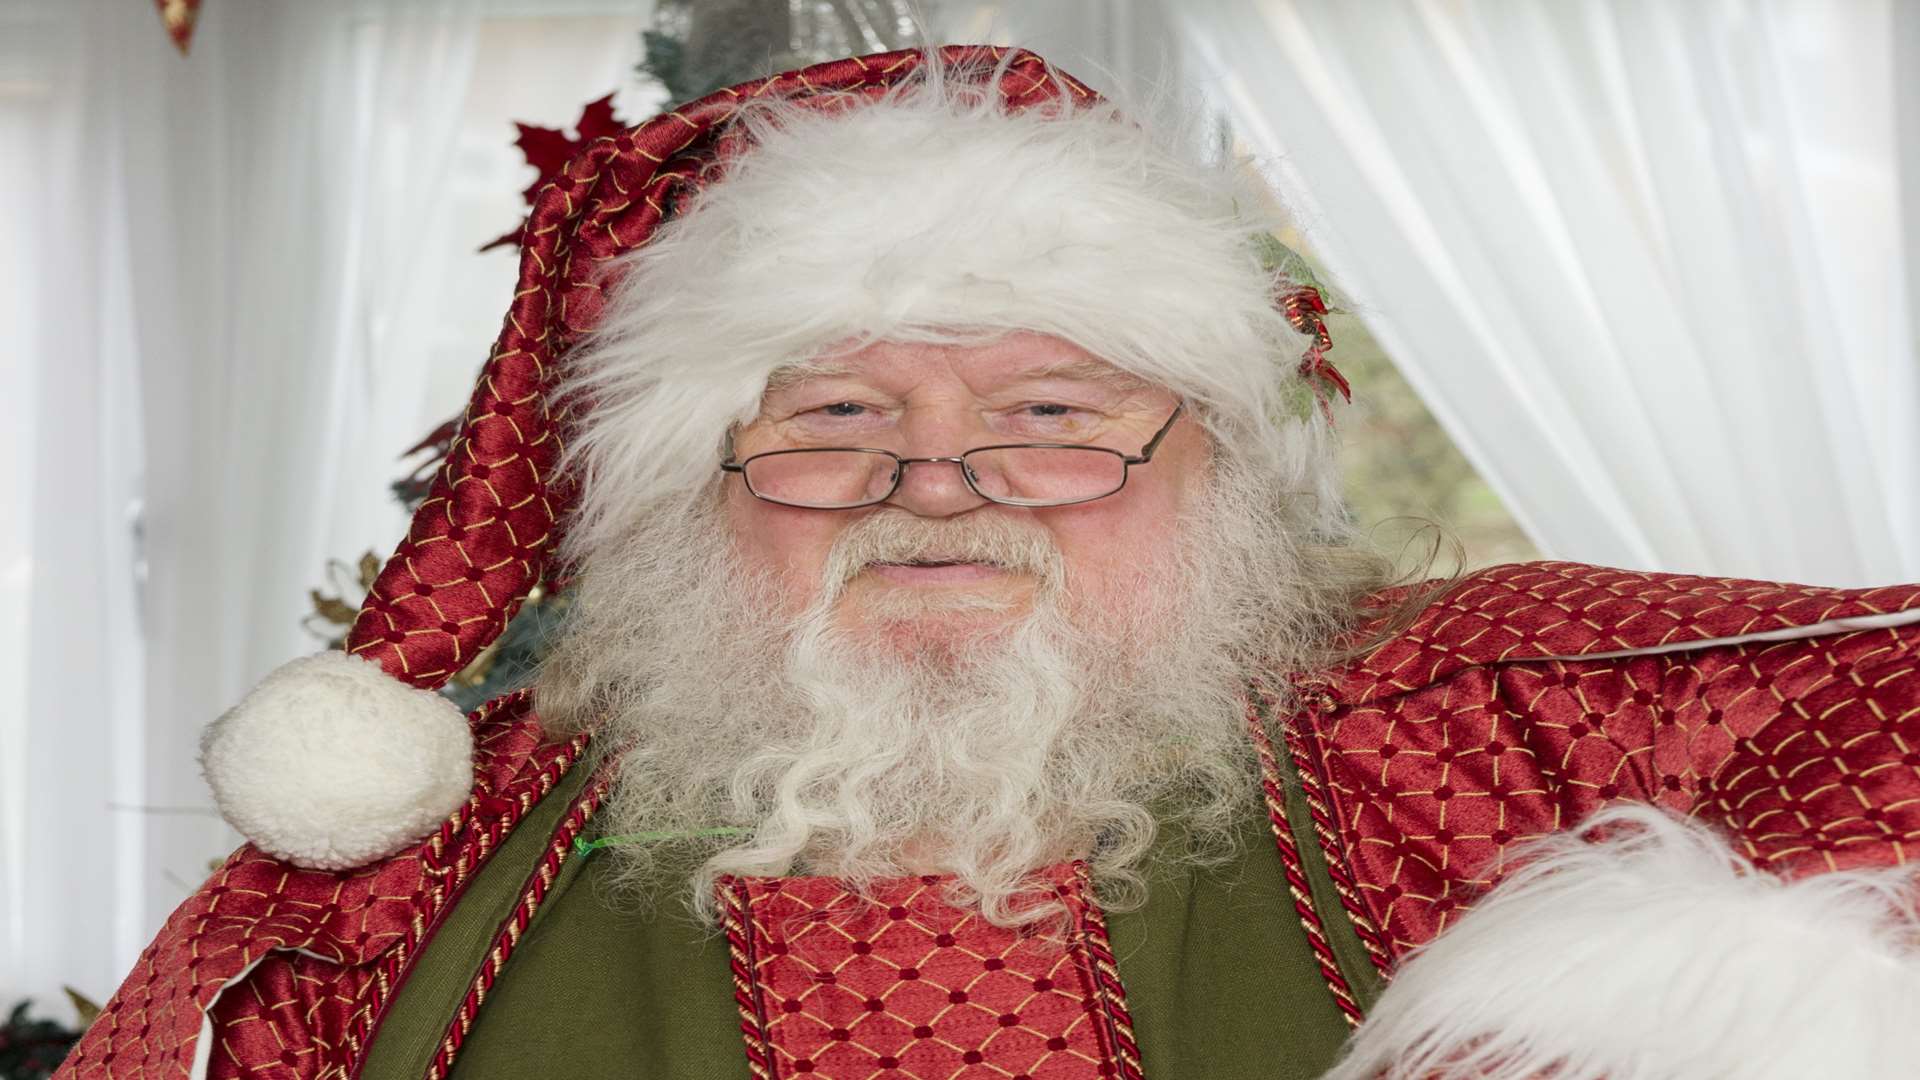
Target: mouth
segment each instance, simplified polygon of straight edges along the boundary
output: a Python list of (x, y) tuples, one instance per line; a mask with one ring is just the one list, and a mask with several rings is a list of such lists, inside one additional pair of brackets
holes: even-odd
[(960, 584), (990, 580), (1005, 575), (1009, 571), (999, 566), (987, 563), (953, 560), (917, 559), (904, 562), (881, 562), (869, 564), (867, 569), (881, 579), (902, 584)]

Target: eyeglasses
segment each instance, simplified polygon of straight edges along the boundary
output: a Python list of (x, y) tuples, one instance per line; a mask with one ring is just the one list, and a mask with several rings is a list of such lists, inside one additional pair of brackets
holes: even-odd
[(886, 450), (869, 448), (814, 448), (768, 451), (735, 462), (731, 432), (727, 437), (727, 460), (719, 465), (723, 471), (741, 474), (750, 494), (767, 502), (806, 509), (850, 509), (883, 503), (895, 494), (909, 465), (923, 463), (958, 463), (967, 486), (982, 498), (995, 503), (1024, 507), (1055, 507), (1087, 502), (1113, 495), (1124, 487), (1131, 466), (1147, 464), (1184, 409), (1182, 401), (1137, 455), (1103, 447), (1056, 443), (991, 445), (948, 457), (905, 458)]

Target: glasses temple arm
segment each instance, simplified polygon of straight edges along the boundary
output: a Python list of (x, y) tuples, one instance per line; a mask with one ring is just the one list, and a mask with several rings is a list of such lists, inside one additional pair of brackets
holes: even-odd
[(1169, 433), (1174, 424), (1184, 411), (1186, 403), (1182, 399), (1167, 420), (1138, 454), (1128, 460), (1128, 464), (1144, 464), (1150, 462), (1159, 445)]

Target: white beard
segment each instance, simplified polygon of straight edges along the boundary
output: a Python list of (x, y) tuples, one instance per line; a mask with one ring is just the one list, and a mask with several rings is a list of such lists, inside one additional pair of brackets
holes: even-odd
[[(653, 892), (663, 883), (691, 884), (694, 907), (710, 915), (713, 879), (721, 875), (829, 874), (860, 886), (877, 878), (932, 873), (953, 875), (947, 898), (1005, 926), (1029, 923), (1052, 912), (1024, 889), (1035, 869), (1070, 858), (1089, 858), (1109, 907), (1137, 903), (1158, 823), (1177, 818), (1190, 841), (1168, 857), (1212, 860), (1229, 855), (1236, 827), (1259, 808), (1257, 764), (1247, 737), (1243, 691), (1258, 667), (1290, 664), (1326, 641), (1329, 617), (1302, 583), (1303, 558), (1270, 497), (1218, 475), (1198, 511), (1180, 523), (1176, 555), (1092, 604), (1064, 576), (1037, 526), (1004, 529), (873, 514), (842, 535), (817, 602), (797, 618), (780, 616), (771, 586), (743, 570), (729, 552), (715, 491), (657, 508), (616, 548), (591, 554), (574, 585), (574, 608), (538, 682), (540, 712), (564, 726), (594, 727), (603, 753), (622, 753), (616, 786), (600, 816), (604, 833), (639, 838), (615, 847), (622, 881)], [(833, 606), (846, 579), (875, 556), (894, 562), (922, 549), (952, 557), (956, 544), (986, 560), (1036, 571), (1042, 582), (1029, 613), (956, 649), (904, 655), (888, 629), (938, 612), (898, 609), (845, 626)]]

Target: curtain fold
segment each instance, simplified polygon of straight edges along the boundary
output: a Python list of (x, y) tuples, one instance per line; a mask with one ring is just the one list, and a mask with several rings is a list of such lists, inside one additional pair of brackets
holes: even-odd
[(515, 287), (515, 253), (474, 251), (515, 222), (528, 175), (510, 120), (568, 127), (586, 102), (617, 88), (621, 113), (638, 120), (661, 102), (633, 76), (651, 3), (628, 0), (350, 0), (332, 5), (276, 0), (208, 4), (188, 58), (175, 53), (151, 7), (114, 0), (0, 0), (0, 311), (8, 392), (0, 401), (0, 698), (0, 1010), (24, 996), (59, 1014), (62, 984), (96, 996), (111, 992), (169, 911), (238, 840), (215, 816), (195, 761), (199, 730), (276, 665), (320, 646), (301, 626), (328, 562), (397, 543), (407, 517), (389, 492), (403, 450), (461, 407)]
[(9, 163), (0, 220), (11, 238), (7, 283), (25, 286), (12, 324), (30, 330), (8, 365), (35, 393), (7, 404), (27, 431), (10, 495), (6, 598), (25, 655), (0, 730), (0, 1000), (30, 995), (53, 1005), (63, 983), (97, 995), (112, 990), (164, 916), (236, 839), (213, 814), (195, 762), (199, 729), (270, 668), (316, 645), (300, 628), (308, 587), (344, 538), (395, 532), (398, 517), (381, 483), (418, 425), (424, 363), (381, 348), (417, 292), (421, 244), (439, 215), (436, 199), (469, 88), (480, 8), (454, 0), (343, 4), (223, 4), (206, 14), (188, 59), (175, 54), (151, 10), (100, 0), (55, 4), (8, 1), (2, 9)]
[(1317, 0), (1201, 0), (1178, 10), (1210, 92), (1258, 150), (1361, 316), (1540, 548), (1554, 556), (1613, 565), (1849, 585), (1920, 577), (1920, 494), (1914, 486), (1919, 415), (1910, 251), (1901, 238), (1903, 186), (1896, 112), (1920, 95), (1918, 68), (1893, 63), (1896, 22), (1911, 37), (1912, 12), (1886, 1), (1839, 5), (1782, 2), (1354, 5)]
[(144, 734), (140, 721), (144, 644), (139, 625), (141, 476), (144, 459), (140, 374), (133, 343), (134, 288), (130, 279), (124, 130), (113, 73), (95, 54), (102, 44), (77, 11), (11, 3), (0, 9), (0, 134), (0, 209), (8, 242), (0, 247), (0, 316), (8, 330), (7, 392), (0, 402), (12, 446), (1, 515), (5, 562), (0, 729), (0, 998), (57, 992), (61, 980), (105, 974), (107, 959), (139, 930), (138, 894), (148, 871), (142, 821), (115, 809), (144, 799)]

